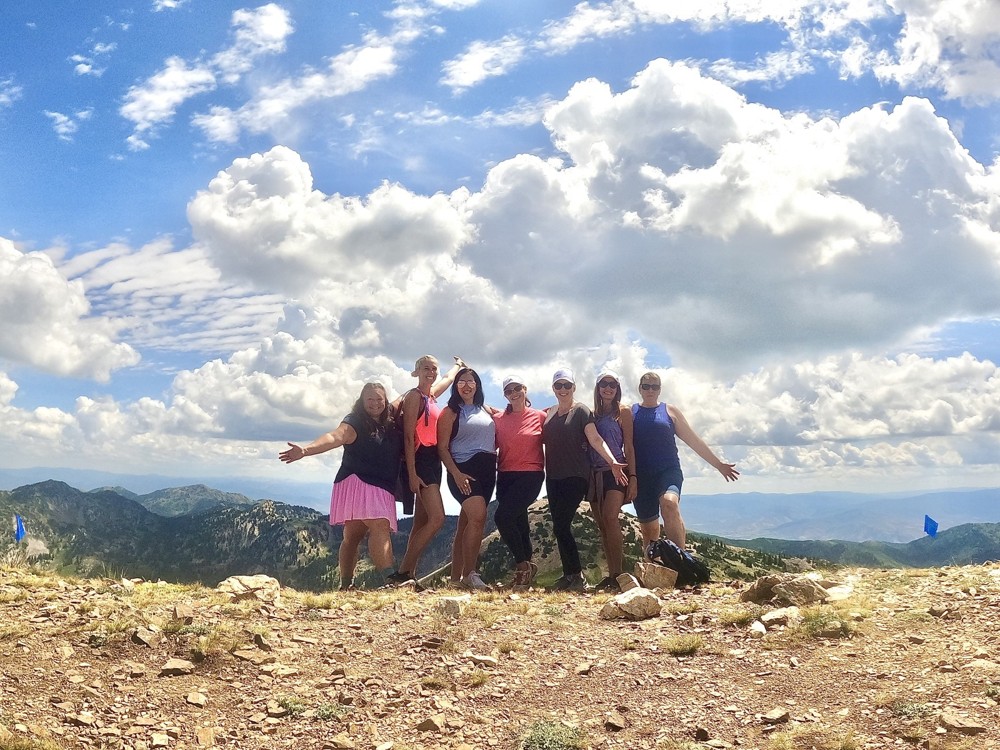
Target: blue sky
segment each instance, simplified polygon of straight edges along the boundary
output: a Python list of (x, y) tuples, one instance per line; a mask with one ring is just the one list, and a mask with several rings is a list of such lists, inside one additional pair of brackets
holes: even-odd
[[(332, 476), (336, 455), (286, 468), (274, 458), (284, 440), (307, 440), (337, 423), (367, 379), (380, 378), (400, 394), (418, 355), (461, 356), (482, 372), (494, 404), (505, 372), (523, 372), (537, 406), (551, 403), (550, 372), (572, 365), (587, 401), (598, 369), (609, 364), (632, 384), (646, 368), (662, 368), (666, 393), (711, 445), (743, 470), (739, 491), (894, 490), (997, 485), (1000, 480), (1000, 277), (1000, 22), (990, 0), (905, 0), (663, 3), (650, 0), (574, 3), (473, 0), (246, 4), (212, 0), (146, 0), (140, 3), (5, 3), (0, 12), (0, 319), (1, 468), (61, 467), (205, 477), (231, 476), (314, 481)], [(731, 491), (691, 453), (684, 459), (692, 492)]]

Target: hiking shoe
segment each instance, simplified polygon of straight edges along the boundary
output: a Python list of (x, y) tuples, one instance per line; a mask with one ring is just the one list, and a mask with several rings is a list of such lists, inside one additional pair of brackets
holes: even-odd
[(530, 580), (530, 569), (515, 569), (513, 578), (511, 582), (511, 587), (513, 591), (524, 591), (528, 589)]
[(529, 587), (534, 584), (535, 578), (539, 570), (538, 565), (533, 562), (529, 561), (528, 563), (529, 567), (529, 574), (526, 583)]
[(342, 580), (339, 589), (341, 592), (354, 591), (356, 590), (356, 588), (353, 581)]
[(580, 592), (586, 590), (586, 582), (581, 573), (563, 575), (556, 581), (552, 588), (553, 591)]
[(461, 581), (461, 586), (466, 589), (476, 591), (483, 591), (491, 589), (481, 578), (477, 571), (473, 571)]
[(404, 584), (411, 580), (416, 580), (412, 573), (397, 571), (394, 572), (385, 576), (386, 582), (391, 585), (399, 585)]
[(609, 592), (620, 593), (620, 587), (615, 577), (607, 576), (596, 585), (595, 590), (599, 592)]

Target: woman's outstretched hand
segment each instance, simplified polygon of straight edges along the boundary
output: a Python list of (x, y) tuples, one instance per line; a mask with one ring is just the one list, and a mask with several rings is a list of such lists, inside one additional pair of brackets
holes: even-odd
[(289, 463), (302, 459), (306, 454), (305, 449), (296, 444), (290, 442), (286, 443), (291, 447), (279, 453), (279, 459), (285, 463)]

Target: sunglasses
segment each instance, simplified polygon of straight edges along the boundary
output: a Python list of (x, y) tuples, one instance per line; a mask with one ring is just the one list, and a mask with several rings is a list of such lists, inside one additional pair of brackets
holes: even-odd
[(602, 389), (617, 388), (618, 384), (615, 380), (604, 380), (597, 383), (598, 387)]
[(660, 390), (660, 385), (652, 383), (640, 383), (640, 389), (646, 391), (656, 391)]
[(564, 381), (560, 381), (553, 384), (553, 389), (558, 390), (568, 390), (572, 388), (574, 384)]
[(525, 387), (521, 385), (512, 385), (503, 390), (503, 395), (507, 396), (520, 391)]

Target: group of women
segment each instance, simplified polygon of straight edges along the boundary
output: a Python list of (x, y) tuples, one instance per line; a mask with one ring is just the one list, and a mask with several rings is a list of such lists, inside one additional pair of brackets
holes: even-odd
[[(690, 426), (678, 408), (660, 401), (661, 378), (647, 371), (639, 381), (640, 402), (624, 407), (620, 377), (604, 370), (595, 381), (593, 409), (576, 400), (576, 380), (570, 369), (556, 370), (551, 381), (556, 404), (544, 411), (532, 407), (523, 377), (509, 374), (501, 383), (507, 406), (499, 410), (485, 404), (481, 376), (456, 356), (454, 365), (440, 380), (438, 360), (428, 355), (417, 360), (413, 373), (418, 385), (391, 404), (381, 383), (366, 383), (352, 410), (338, 427), (303, 447), (292, 442), (278, 457), (286, 463), (343, 446), (344, 455), (331, 495), (330, 524), (345, 526), (338, 559), (343, 589), (352, 588), (359, 546), (366, 535), (372, 562), (388, 584), (413, 584), (420, 555), (443, 526), (445, 514), (440, 486), (445, 468), (450, 492), (461, 507), (452, 553), (451, 580), (455, 585), (472, 590), (488, 589), (477, 570), (488, 506), (496, 491), (496, 525), (515, 562), (511, 584), (516, 590), (531, 587), (539, 567), (532, 561), (528, 508), (536, 500), (544, 482), (563, 573), (552, 589), (579, 592), (587, 587), (571, 523), (585, 498), (592, 505), (609, 573), (596, 588), (615, 592), (623, 564), (622, 505), (633, 503), (645, 548), (662, 534), (684, 548), (685, 530), (679, 507), (683, 479), (676, 442), (679, 437), (729, 482), (740, 476), (734, 465), (720, 460)], [(415, 497), (413, 524), (404, 557), (395, 571), (389, 533), (396, 530), (396, 502), (402, 482)], [(436, 400), (451, 389), (444, 409)]]

